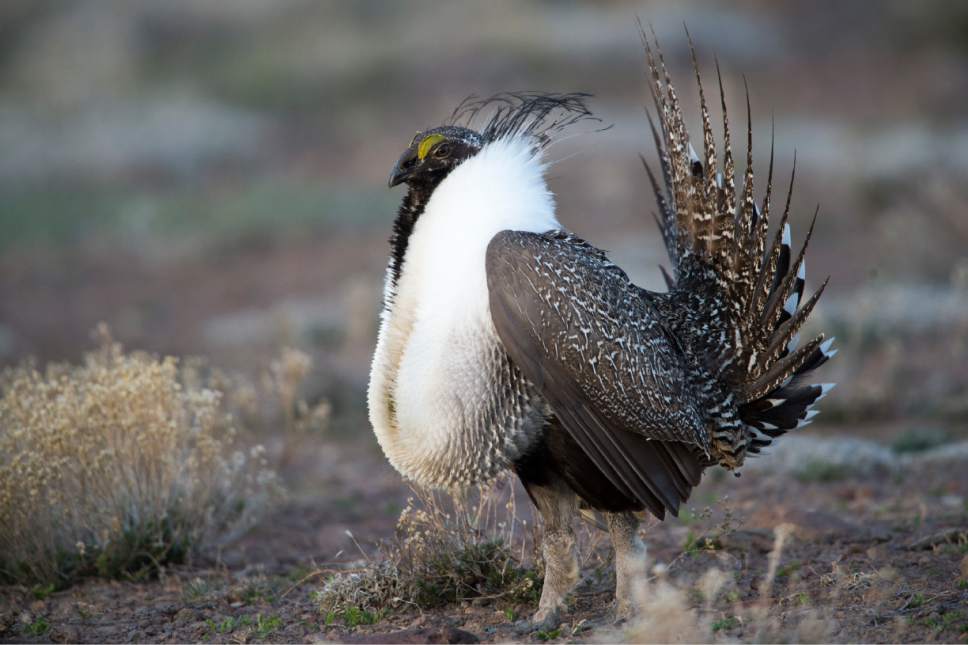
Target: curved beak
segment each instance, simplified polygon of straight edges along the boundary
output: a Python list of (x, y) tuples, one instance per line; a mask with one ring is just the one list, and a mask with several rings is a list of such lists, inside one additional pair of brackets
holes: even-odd
[(416, 166), (416, 152), (412, 149), (407, 149), (396, 163), (392, 170), (388, 179), (388, 187), (391, 188), (404, 182), (411, 176)]

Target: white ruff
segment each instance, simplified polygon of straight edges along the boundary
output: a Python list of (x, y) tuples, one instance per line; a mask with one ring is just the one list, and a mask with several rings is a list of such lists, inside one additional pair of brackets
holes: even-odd
[(493, 476), (522, 450), (521, 438), (476, 432), (490, 389), (494, 387), (484, 366), (500, 344), (490, 317), (485, 269), (486, 245), (501, 230), (540, 232), (561, 228), (554, 215), (554, 202), (544, 180), (544, 163), (532, 154), (528, 141), (514, 139), (492, 142), (452, 171), (435, 190), (413, 230), (394, 297), (383, 313), (378, 342), (372, 366), (368, 400), (370, 419), (382, 449), (395, 468), (407, 477), (427, 485), (449, 486), (469, 483)]

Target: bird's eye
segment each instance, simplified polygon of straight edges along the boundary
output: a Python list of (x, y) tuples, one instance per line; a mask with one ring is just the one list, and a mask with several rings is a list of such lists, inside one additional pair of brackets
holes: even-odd
[(442, 159), (446, 158), (450, 155), (451, 149), (451, 145), (446, 143), (442, 143), (435, 147), (433, 154), (437, 158)]

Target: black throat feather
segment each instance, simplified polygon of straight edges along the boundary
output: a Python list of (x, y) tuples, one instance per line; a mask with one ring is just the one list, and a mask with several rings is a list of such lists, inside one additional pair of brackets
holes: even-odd
[(390, 240), (391, 248), (391, 255), (389, 267), (391, 287), (395, 290), (401, 274), (410, 236), (418, 219), (422, 213), (432, 192), (432, 188), (424, 185), (414, 185), (409, 188), (398, 210)]

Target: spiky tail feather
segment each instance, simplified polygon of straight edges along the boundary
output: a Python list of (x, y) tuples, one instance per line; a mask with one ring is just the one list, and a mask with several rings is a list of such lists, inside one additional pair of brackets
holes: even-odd
[(660, 209), (656, 219), (673, 266), (673, 277), (663, 271), (669, 286), (669, 322), (706, 379), (698, 388), (710, 410), (713, 456), (727, 468), (740, 466), (746, 453), (757, 453), (786, 431), (809, 424), (816, 413), (811, 406), (824, 397), (834, 385), (806, 383), (807, 376), (836, 353), (822, 334), (799, 347), (799, 332), (825, 288), (827, 281), (805, 302), (805, 254), (814, 224), (795, 258), (791, 251), (791, 234), (788, 222), (793, 175), (779, 225), (768, 247), (773, 179), (773, 142), (763, 204), (758, 206), (754, 197), (751, 116), (747, 89), (747, 161), (741, 194), (737, 192), (725, 95), (718, 63), (717, 68), (724, 135), (723, 169), (717, 170), (718, 157), (707, 104), (691, 37), (689, 41), (698, 87), (703, 130), (701, 158), (690, 142), (675, 89), (672, 85), (653, 30), (651, 44), (643, 29), (642, 36), (651, 77), (650, 88), (659, 123), (648, 117), (660, 160), (662, 186), (643, 158)]

